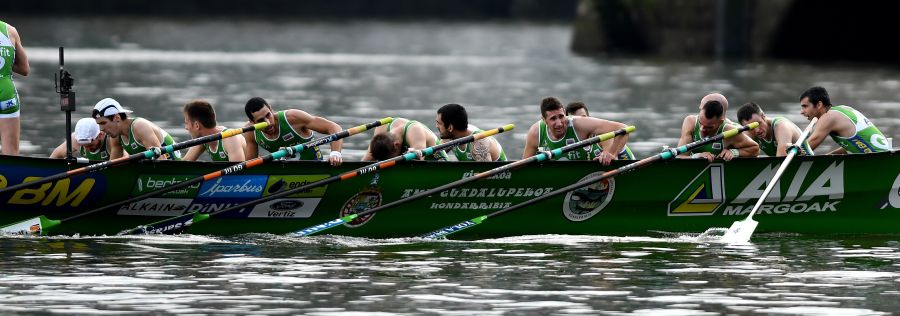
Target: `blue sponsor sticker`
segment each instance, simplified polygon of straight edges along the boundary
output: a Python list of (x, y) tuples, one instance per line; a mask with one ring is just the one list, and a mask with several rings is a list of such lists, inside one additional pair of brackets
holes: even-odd
[(268, 176), (262, 175), (242, 175), (240, 176), (223, 176), (211, 181), (204, 182), (199, 191), (198, 198), (260, 198), (267, 182)]

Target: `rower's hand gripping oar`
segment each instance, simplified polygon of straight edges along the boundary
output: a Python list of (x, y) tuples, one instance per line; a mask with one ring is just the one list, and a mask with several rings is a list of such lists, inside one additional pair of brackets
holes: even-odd
[(166, 154), (171, 154), (178, 150), (226, 138), (247, 132), (263, 129), (268, 126), (268, 122), (263, 122), (243, 127), (239, 129), (229, 129), (217, 134), (213, 134), (170, 145), (151, 148), (143, 152), (106, 161), (71, 170), (42, 178), (32, 181), (23, 182), (15, 185), (0, 189), (0, 194), (38, 185), (86, 173), (98, 171), (107, 168), (138, 160), (147, 159), (154, 159)]
[(613, 177), (648, 165), (657, 161), (671, 159), (681, 154), (688, 152), (693, 149), (707, 144), (713, 142), (732, 137), (744, 131), (757, 127), (758, 123), (754, 122), (746, 126), (727, 131), (709, 138), (705, 138), (676, 148), (671, 148), (661, 153), (626, 165), (613, 170), (608, 171), (598, 176), (594, 177), (554, 190), (549, 193), (525, 202), (485, 215), (470, 219), (454, 225), (448, 226), (421, 236), (422, 238), (431, 239), (443, 238), (449, 235), (474, 226), (480, 224), (487, 219), (496, 217), (548, 199), (556, 196), (594, 184), (605, 179)]
[(503, 166), (479, 173), (473, 176), (459, 180), (434, 188), (430, 189), (396, 201), (357, 213), (348, 215), (334, 220), (307, 228), (293, 233), (295, 236), (308, 236), (342, 224), (350, 222), (359, 216), (363, 216), (377, 212), (381, 210), (429, 196), (464, 184), (489, 177), (505, 171), (517, 168), (533, 162), (538, 162), (560, 156), (566, 152), (610, 139), (617, 136), (624, 135), (633, 131), (635, 128), (633, 125), (626, 128), (599, 135), (550, 151), (548, 156), (548, 152), (541, 152), (533, 156)]
[[(795, 144), (789, 148), (786, 157), (777, 170), (773, 178), (769, 182), (746, 219), (742, 221), (735, 221), (721, 238), (721, 241), (727, 243), (747, 243), (758, 225), (758, 222), (752, 219), (755, 214), (774, 187), (778, 182), (781, 176), (794, 157), (799, 153), (799, 146), (801, 146), (813, 129), (816, 123), (818, 118), (813, 118), (800, 136)], [(708, 233), (716, 228), (711, 228), (702, 234)]]
[[(187, 187), (194, 184), (214, 179), (226, 175), (239, 172), (270, 161), (293, 155), (294, 152), (300, 152), (306, 149), (329, 143), (349, 136), (357, 134), (378, 126), (392, 122), (393, 118), (390, 117), (355, 127), (301, 144), (290, 147), (286, 147), (282, 149), (264, 156), (251, 159), (215, 172), (187, 180), (150, 192), (98, 208), (74, 215), (70, 217), (60, 220), (54, 220), (46, 219), (43, 215), (38, 219), (31, 219), (23, 222), (33, 222), (39, 219), (42, 227), (36, 231), (41, 232), (45, 231), (49, 228), (60, 224), (64, 222), (123, 205), (128, 204), (154, 196)], [(22, 230), (13, 230), (10, 227), (20, 224), (21, 222), (8, 226), (0, 227), (0, 233), (22, 233)], [(31, 233), (26, 230), (25, 233)]]
[(287, 196), (313, 188), (353, 178), (357, 176), (373, 172), (393, 166), (399, 162), (416, 160), (420, 151), (422, 156), (427, 156), (450, 147), (476, 141), (500, 133), (512, 130), (515, 125), (509, 124), (502, 127), (467, 136), (420, 150), (406, 153), (406, 154), (371, 164), (363, 167), (298, 187), (280, 192), (255, 200), (207, 214), (203, 214), (198, 211), (166, 219), (120, 232), (119, 235), (151, 233), (159, 233), (163, 234), (180, 232), (192, 225), (216, 215), (262, 203), (275, 199)]

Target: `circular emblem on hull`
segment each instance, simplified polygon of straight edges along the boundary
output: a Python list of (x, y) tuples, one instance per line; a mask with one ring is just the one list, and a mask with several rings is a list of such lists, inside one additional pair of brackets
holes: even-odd
[[(572, 221), (583, 221), (592, 217), (603, 209), (611, 199), (614, 193), (615, 187), (615, 180), (612, 178), (608, 178), (585, 187), (570, 192), (566, 194), (563, 205), (563, 212), (566, 218)], [(584, 181), (590, 178), (599, 176), (603, 172), (594, 172), (580, 179), (579, 182)]]
[[(382, 196), (379, 191), (370, 188), (359, 192), (345, 202), (340, 212), (340, 217), (361, 212), (381, 205), (382, 200)], [(343, 225), (353, 228), (361, 226), (368, 222), (375, 214), (370, 214), (358, 217), (352, 221)]]

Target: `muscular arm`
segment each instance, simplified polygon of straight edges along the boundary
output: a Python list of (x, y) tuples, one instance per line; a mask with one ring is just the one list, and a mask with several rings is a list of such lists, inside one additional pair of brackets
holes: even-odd
[[(64, 142), (58, 146), (54, 149), (50, 156), (50, 158), (65, 158), (66, 156), (66, 143)], [(75, 153), (81, 148), (81, 145), (76, 142), (74, 138), (75, 137), (70, 136), (73, 149), (72, 148), (74, 154)]]
[[(491, 143), (492, 138), (487, 138), (476, 141), (471, 144), (472, 150), (473, 159), (480, 162), (485, 161), (493, 161), (491, 149), (494, 147), (492, 141)], [(499, 149), (498, 151), (497, 155), (499, 155)]]
[[(294, 129), (294, 130), (299, 131), (306, 128), (319, 133), (327, 135), (337, 133), (341, 131), (341, 127), (337, 124), (331, 121), (321, 117), (311, 115), (303, 111), (294, 109), (285, 110), (285, 115), (288, 121)], [(330, 143), (331, 151), (341, 151), (343, 140), (337, 140)]]
[[(627, 127), (625, 124), (618, 122), (590, 117), (577, 117), (573, 119), (573, 124), (576, 131), (581, 139), (587, 139), (587, 135), (599, 135)], [(600, 143), (606, 153), (610, 154), (613, 157), (617, 157), (619, 152), (621, 152), (627, 142), (628, 134), (615, 137)]]
[(530, 128), (526, 136), (525, 147), (524, 147), (522, 159), (525, 159), (535, 155), (537, 153), (539, 140), (539, 123), (534, 123)]
[(22, 45), (20, 36), (15, 28), (8, 24), (7, 24), (10, 37), (13, 42), (16, 51), (14, 63), (12, 67), (13, 72), (17, 73), (23, 76), (27, 76), (30, 72), (30, 68), (27, 55), (23, 45)]
[(807, 141), (811, 149), (815, 150), (825, 139), (834, 128), (835, 122), (834, 117), (826, 113), (820, 117), (815, 126), (813, 130), (808, 137)]
[[(744, 133), (740, 133), (726, 140), (726, 147), (730, 147), (736, 149), (738, 149), (740, 153), (740, 157), (757, 157), (759, 153), (759, 145)], [(728, 124), (724, 130), (731, 130), (737, 128), (736, 126)]]
[(787, 155), (787, 149), (789, 143), (793, 143), (794, 130), (792, 125), (783, 123), (776, 126), (775, 133), (774, 137), (778, 145), (776, 151), (776, 157), (782, 157)]
[(196, 145), (198, 146), (193, 146), (188, 149), (186, 153), (182, 158), (183, 161), (196, 161), (202, 153), (204, 151), (204, 147), (201, 145)]
[[(688, 115), (683, 121), (681, 129), (681, 133), (678, 144), (678, 147), (685, 145), (693, 141), (693, 130), (696, 123), (696, 117), (692, 115)], [(685, 153), (678, 156), (680, 158), (687, 158), (691, 155), (689, 153)]]
[(427, 142), (428, 138), (431, 137), (431, 132), (428, 130), (421, 124), (413, 124), (409, 129), (406, 135), (407, 139), (406, 140), (408, 145), (410, 149), (414, 149), (418, 150), (423, 149), (428, 147)]
[[(155, 147), (160, 147), (162, 144), (162, 139), (160, 139), (152, 123), (146, 120), (136, 120), (132, 126), (132, 132), (135, 139), (142, 144), (148, 149)], [(163, 155), (158, 159), (167, 159), (169, 155)]]
[(230, 162), (242, 162), (246, 160), (244, 151), (245, 141), (243, 135), (237, 135), (232, 137), (221, 140), (223, 143), (223, 147), (227, 154)]
[(109, 147), (109, 151), (110, 161), (124, 156), (124, 150), (121, 145), (119, 137), (110, 137), (107, 142)]

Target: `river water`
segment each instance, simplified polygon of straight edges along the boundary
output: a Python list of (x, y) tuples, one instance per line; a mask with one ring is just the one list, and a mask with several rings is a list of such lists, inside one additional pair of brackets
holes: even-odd
[[(276, 109), (297, 108), (326, 117), (346, 127), (394, 115), (432, 124), (437, 107), (450, 102), (466, 105), (473, 123), (485, 129), (515, 122), (517, 130), (498, 137), (511, 157), (520, 157), (527, 128), (539, 118), (538, 102), (546, 96), (585, 101), (594, 115), (638, 126), (629, 143), (640, 158), (657, 152), (662, 145), (676, 145), (682, 117), (696, 112), (700, 96), (712, 91), (724, 92), (734, 109), (746, 101), (758, 102), (771, 115), (783, 115), (805, 127), (799, 112), (798, 94), (813, 84), (827, 87), (835, 104), (850, 104), (866, 114), (890, 137), (900, 128), (900, 70), (876, 65), (816, 65), (778, 61), (729, 62), (583, 57), (569, 53), (569, 25), (529, 23), (326, 21), (93, 17), (71, 18), (23, 17), (4, 19), (18, 28), (31, 59), (32, 75), (15, 81), (23, 98), (21, 151), (28, 156), (46, 156), (64, 137), (64, 115), (59, 111), (51, 74), (57, 69), (57, 46), (66, 45), (66, 67), (75, 77), (79, 110), (73, 118), (87, 117), (95, 101), (110, 96), (184, 140), (180, 107), (191, 98), (209, 99), (217, 108), (220, 125), (237, 126), (244, 124), (243, 103), (252, 96), (266, 97)], [(896, 236), (834, 236), (758, 235), (751, 246), (723, 246), (688, 236), (605, 237), (601, 236), (521, 236), (495, 240), (430, 242), (414, 239), (380, 240), (334, 237), (295, 238), (267, 235), (216, 237), (190, 236), (125, 238), (101, 237), (0, 238), (0, 314), (315, 314), (346, 315), (437, 314), (441, 315), (540, 314), (680, 315), (767, 314), (885, 315), (900, 311), (900, 247)], [(346, 139), (346, 159), (359, 159), (366, 147), (366, 136)]]

